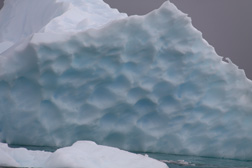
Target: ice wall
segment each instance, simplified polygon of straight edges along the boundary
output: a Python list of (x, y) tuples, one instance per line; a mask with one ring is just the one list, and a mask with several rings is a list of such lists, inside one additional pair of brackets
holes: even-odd
[(215, 53), (214, 49), (202, 38), (202, 34), (193, 27), (189, 18), (167, 0), (160, 8), (144, 16), (133, 16), (112, 22), (100, 28), (80, 31), (54, 32), (39, 32), (34, 34), (0, 55), (0, 140), (11, 144), (53, 146), (65, 146), (73, 143), (78, 140), (92, 140), (100, 144), (110, 145), (129, 150), (207, 156), (247, 159), (252, 159), (252, 104), (252, 82), (247, 79), (243, 70), (239, 70), (231, 61), (225, 62)]

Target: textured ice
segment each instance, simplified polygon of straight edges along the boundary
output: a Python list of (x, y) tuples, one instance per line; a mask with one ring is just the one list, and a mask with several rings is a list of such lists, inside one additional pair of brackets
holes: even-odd
[(70, 147), (61, 148), (54, 152), (34, 151), (28, 150), (24, 148), (9, 148), (5, 143), (0, 143), (0, 166), (17, 167), (49, 167), (53, 168), (72, 167), (98, 168), (154, 168), (168, 168), (165, 164), (149, 157), (120, 150), (116, 148), (109, 147), (97, 145), (93, 142), (85, 141), (78, 141)]
[[(100, 20), (89, 16), (96, 24), (93, 29), (80, 29), (70, 22), (76, 19), (75, 14), (71, 14), (66, 17), (55, 17), (34, 34), (28, 36), (0, 55), (0, 141), (11, 144), (43, 146), (67, 146), (78, 140), (91, 140), (101, 144), (119, 147), (126, 150), (154, 152), (247, 159), (252, 159), (252, 82), (246, 78), (244, 71), (239, 69), (228, 59), (226, 63), (203, 38), (201, 33), (193, 27), (189, 18), (168, 1), (163, 4), (160, 8), (144, 16), (133, 16), (125, 18), (123, 14), (115, 13), (109, 14), (110, 9), (99, 0), (72, 1), (72, 6), (78, 7), (77, 2), (89, 3), (95, 5), (100, 4), (107, 7), (103, 14), (103, 7), (98, 15), (102, 17), (109, 13), (108, 21), (114, 21), (99, 27)], [(49, 4), (62, 1), (45, 1)], [(12, 41), (6, 37), (5, 41)], [(1, 31), (6, 30), (1, 26)], [(15, 1), (21, 3), (27, 1)]]
[(31, 1), (33, 0), (9, 0), (4, 2), (4, 6), (1, 10), (0, 15), (0, 53), (4, 51), (14, 44), (35, 33), (39, 32), (44, 33), (46, 32), (61, 33), (83, 31), (92, 28), (98, 28), (111, 21), (114, 20), (123, 18), (128, 16), (126, 14), (120, 13), (115, 9), (111, 9), (108, 4), (105, 3), (101, 0), (43, 0)]

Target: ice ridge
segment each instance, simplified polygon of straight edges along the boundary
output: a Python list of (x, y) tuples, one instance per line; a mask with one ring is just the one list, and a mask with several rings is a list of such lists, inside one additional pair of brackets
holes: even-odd
[(21, 41), (31, 35), (39, 32), (43, 33), (47, 32), (60, 33), (83, 31), (92, 28), (98, 28), (113, 20), (120, 19), (127, 17), (127, 15), (123, 13), (119, 13), (117, 9), (111, 9), (108, 4), (106, 4), (101, 0), (59, 0), (37, 0), (33, 1), (29, 0), (9, 0), (4, 2), (4, 6), (0, 12), (0, 53), (6, 50), (19, 41)]

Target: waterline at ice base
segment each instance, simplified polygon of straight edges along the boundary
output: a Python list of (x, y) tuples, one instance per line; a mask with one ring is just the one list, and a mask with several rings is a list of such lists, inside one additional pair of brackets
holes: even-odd
[(84, 140), (93, 141), (98, 144), (116, 147), (128, 151), (200, 156), (248, 160), (252, 160), (252, 82), (246, 77), (245, 72), (232, 63), (228, 57), (225, 62), (206, 41), (202, 38), (202, 34), (192, 26), (191, 19), (180, 11), (171, 3), (167, 1), (158, 9), (143, 16), (128, 16), (111, 8), (101, 0), (6, 0), (0, 14), (0, 141), (11, 145), (59, 148), (69, 146), (77, 141)]

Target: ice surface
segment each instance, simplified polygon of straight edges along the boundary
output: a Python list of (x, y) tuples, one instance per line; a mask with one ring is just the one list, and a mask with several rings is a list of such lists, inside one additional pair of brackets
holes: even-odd
[(1, 166), (12, 167), (43, 167), (46, 162), (51, 154), (50, 152), (40, 151), (30, 151), (24, 148), (12, 148), (8, 147), (8, 145), (4, 143), (0, 143), (0, 168)]
[(47, 32), (62, 33), (71, 32), (82, 31), (86, 30), (90, 28), (98, 28), (111, 21), (114, 20), (123, 18), (128, 16), (126, 14), (120, 13), (116, 9), (112, 9), (106, 4), (101, 0), (76, 0), (72, 1), (66, 0), (39, 0), (35, 1), (27, 0), (11, 0), (4, 2), (4, 6), (1, 10), (0, 15), (0, 53), (10, 47), (5, 45), (5, 48), (2, 49), (2, 42), (9, 42), (15, 43), (20, 41), (30, 36), (34, 33), (41, 32)]
[[(119, 147), (125, 150), (154, 152), (247, 159), (252, 159), (252, 89), (252, 83), (246, 77), (244, 72), (231, 62), (223, 62), (210, 45), (202, 38), (202, 34), (193, 27), (189, 18), (167, 0), (160, 8), (144, 16), (138, 16), (126, 17), (118, 13), (112, 16), (110, 20), (117, 18), (124, 18), (109, 23), (101, 27), (97, 24), (97, 28), (79, 30), (75, 25), (76, 13), (67, 14), (72, 8), (67, 8), (66, 17), (55, 17), (43, 27), (45, 31), (40, 31), (20, 41), (0, 56), (0, 140), (9, 144), (52, 146), (67, 146), (78, 140), (91, 140), (101, 144)], [(102, 1), (51, 1), (64, 4), (68, 2), (77, 7), (77, 2), (98, 4), (102, 5)], [(57, 19), (56, 23), (62, 23), (64, 31), (52, 23)], [(100, 20), (90, 16), (93, 22), (100, 24)], [(105, 18), (107, 12), (100, 11)], [(107, 5), (108, 13), (110, 18), (109, 10)], [(27, 1), (17, 1), (21, 3)], [(6, 29), (1, 28), (1, 32)]]
[(14, 43), (7, 41), (3, 42), (1, 42), (0, 45), (0, 53), (4, 52), (6, 50), (11, 47)]
[(5, 143), (0, 143), (0, 166), (27, 167), (50, 167), (54, 168), (71, 167), (99, 168), (154, 168), (168, 168), (165, 164), (161, 162), (151, 158), (138, 154), (134, 154), (129, 152), (123, 151), (116, 148), (109, 147), (97, 145), (93, 142), (89, 141), (78, 141), (70, 147), (61, 148), (54, 152), (34, 151), (28, 150), (24, 148), (9, 148)]

